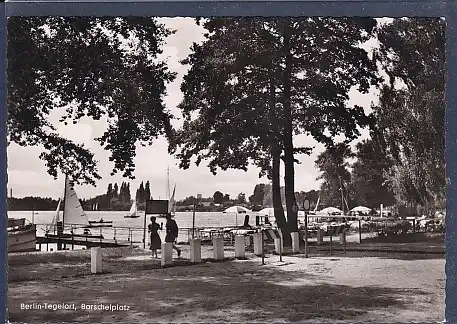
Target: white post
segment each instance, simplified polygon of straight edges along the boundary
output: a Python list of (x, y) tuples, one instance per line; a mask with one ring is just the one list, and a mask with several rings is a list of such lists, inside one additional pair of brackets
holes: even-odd
[(324, 232), (323, 230), (319, 228), (317, 231), (317, 243), (318, 245), (322, 245), (323, 243), (324, 236)]
[(281, 238), (275, 238), (274, 241), (275, 247), (275, 251), (278, 255), (279, 254), (281, 253), (283, 249), (282, 245), (282, 241)]
[(383, 217), (383, 204), (380, 204), (380, 216)]
[(92, 247), (91, 250), (91, 273), (101, 273), (102, 271), (102, 264), (101, 247)]
[(190, 262), (194, 263), (198, 263), (201, 262), (201, 239), (191, 239), (190, 242)]
[(293, 232), (291, 233), (292, 241), (292, 252), (294, 253), (298, 253), (299, 251), (299, 233), (297, 232)]
[(262, 234), (260, 233), (255, 233), (253, 234), (254, 246), (254, 254), (258, 256), (262, 255)]
[(173, 264), (173, 260), (172, 255), (173, 247), (172, 243), (162, 243), (161, 250), (161, 265), (164, 266)]
[(224, 251), (223, 238), (219, 237), (215, 237), (217, 238), (213, 238), (213, 258), (216, 260), (223, 260), (224, 258)]
[(235, 238), (235, 257), (238, 258), (245, 258), (245, 237), (241, 235), (236, 235)]

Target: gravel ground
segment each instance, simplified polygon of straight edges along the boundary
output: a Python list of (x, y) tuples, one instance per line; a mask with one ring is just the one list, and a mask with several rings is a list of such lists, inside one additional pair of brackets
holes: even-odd
[[(189, 256), (188, 246), (183, 246), (182, 259), (175, 259), (175, 267), (160, 268), (160, 260), (151, 258), (148, 251), (140, 249), (103, 249), (104, 274), (90, 275), (90, 251), (45, 253), (16, 255), (10, 257), (8, 297), (10, 321), (17, 322), (178, 322), (288, 322), (292, 321), (356, 322), (360, 321), (389, 322), (435, 322), (443, 320), (445, 287), (444, 256), (437, 256), (355, 252), (342, 253), (337, 251), (333, 256), (312, 255), (306, 259), (303, 254), (283, 256), (281, 263), (278, 256), (269, 254), (262, 266), (262, 260), (248, 251), (246, 260), (226, 260), (222, 262), (211, 261), (212, 253), (210, 246), (202, 246), (203, 263), (192, 265), (186, 260)], [(75, 309), (63, 310), (35, 309), (20, 309), (26, 304), (36, 306), (44, 303), (74, 305)], [(112, 310), (92, 310), (82, 309), (83, 304), (113, 305)], [(233, 248), (226, 247), (225, 258), (234, 257)]]

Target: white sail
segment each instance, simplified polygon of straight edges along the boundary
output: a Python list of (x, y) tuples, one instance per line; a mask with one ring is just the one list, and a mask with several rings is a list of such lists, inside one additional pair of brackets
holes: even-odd
[(60, 198), (59, 197), (58, 204), (56, 210), (56, 212), (52, 220), (51, 224), (49, 224), (46, 228), (46, 232), (47, 232), (54, 229), (58, 221), (60, 221), (60, 208), (62, 199)]
[(174, 212), (175, 202), (175, 198), (174, 200), (176, 186), (175, 184), (172, 195), (169, 200), (168, 205), (168, 213), (172, 213)]
[(137, 206), (136, 201), (134, 201), (128, 214), (130, 216), (135, 216), (137, 213)]
[(84, 225), (89, 225), (88, 218), (84, 211), (82, 207), (79, 199), (73, 187), (70, 183), (68, 179), (66, 179), (66, 189), (65, 196), (64, 213), (64, 217), (63, 221), (67, 224)]

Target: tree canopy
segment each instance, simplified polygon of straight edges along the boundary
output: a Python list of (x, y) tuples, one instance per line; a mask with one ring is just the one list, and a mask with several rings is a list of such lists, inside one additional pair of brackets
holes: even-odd
[(214, 173), (218, 167), (222, 169), (233, 168), (245, 169), (251, 160), (264, 172), (278, 171), (273, 177), (273, 200), (277, 197), (276, 207), (282, 208), (279, 195), (279, 164), (275, 170), (273, 162), (284, 152), (286, 203), (291, 230), (296, 230), (296, 205), (294, 191), (294, 153), (311, 153), (311, 148), (293, 146), (293, 134), (308, 134), (327, 145), (333, 145), (334, 136), (343, 133), (349, 142), (360, 134), (356, 126), (368, 124), (369, 120), (361, 107), (348, 105), (348, 91), (355, 87), (362, 92), (367, 92), (370, 85), (377, 83), (376, 66), (359, 44), (369, 39), (375, 23), (374, 19), (290, 18), (216, 18), (207, 20), (204, 25), (207, 30), (206, 39), (201, 45), (194, 44), (191, 55), (182, 63), (192, 65), (181, 86), (185, 98), (180, 106), (185, 118), (184, 126), (178, 133), (175, 149), (179, 148), (177, 155), (181, 160), (181, 167), (188, 168), (193, 157), (197, 165), (204, 159), (209, 160), (210, 169)]
[(170, 136), (172, 132), (170, 121), (172, 116), (163, 103), (167, 83), (171, 82), (176, 76), (168, 70), (166, 62), (158, 59), (165, 39), (172, 32), (152, 18), (142, 17), (105, 18), (87, 17), (8, 17), (8, 143), (14, 142), (22, 146), (42, 145), (43, 153), (39, 156), (44, 162), (50, 175), (57, 177), (59, 171), (71, 175), (76, 182), (93, 184), (100, 178), (94, 156), (89, 149), (60, 136), (48, 118), (55, 110), (61, 122), (78, 123), (83, 116), (98, 120), (104, 118), (109, 123), (104, 135), (96, 140), (111, 153), (110, 159), (114, 164), (112, 174), (122, 170), (124, 176), (133, 178), (136, 143), (149, 144), (160, 135)]
[(392, 24), (381, 27), (377, 34), (381, 45), (377, 55), (389, 77), (389, 84), (382, 87), (379, 105), (373, 107), (376, 116), (379, 138), (383, 140), (386, 155), (391, 158), (392, 166), (389, 173), (389, 180), (399, 202), (420, 204), (427, 210), (445, 198), (445, 161), (444, 157), (445, 139), (445, 24), (442, 18), (407, 18), (394, 20)]
[(343, 209), (345, 205), (342, 200), (342, 190), (345, 197), (347, 193), (345, 190), (346, 186), (351, 180), (351, 176), (348, 159), (354, 156), (349, 145), (342, 143), (337, 144), (337, 145), (330, 147), (320, 154), (315, 162), (316, 166), (322, 173), (318, 178), (323, 180), (320, 192), (322, 196), (322, 204), (325, 206), (331, 206)]

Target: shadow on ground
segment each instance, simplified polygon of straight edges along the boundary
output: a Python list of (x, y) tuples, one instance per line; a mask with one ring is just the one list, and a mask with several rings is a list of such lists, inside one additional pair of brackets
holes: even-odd
[[(318, 284), (313, 283), (314, 276), (298, 271), (283, 272), (246, 262), (203, 263), (189, 267), (158, 268), (153, 270), (137, 268), (136, 272), (129, 272), (140, 265), (130, 261), (121, 273), (116, 266), (112, 266), (109, 274), (77, 276), (73, 276), (54, 281), (44, 278), (39, 281), (24, 283), (10, 283), (9, 292), (9, 307), (10, 321), (19, 322), (47, 321), (52, 322), (95, 322), (142, 321), (153, 322), (162, 321), (239, 322), (254, 321), (300, 321), (323, 318), (327, 320), (352, 320), (370, 310), (381, 310), (391, 307), (401, 308), (404, 304), (404, 295), (416, 295), (422, 292), (376, 287), (353, 287), (340, 285)], [(22, 311), (19, 306), (21, 302), (76, 303), (77, 308), (81, 303), (128, 304), (131, 310), (114, 312), (104, 311)], [(293, 284), (297, 278), (301, 280), (298, 284)]]

